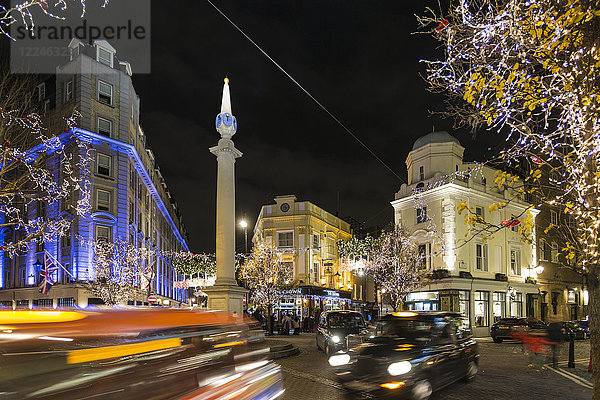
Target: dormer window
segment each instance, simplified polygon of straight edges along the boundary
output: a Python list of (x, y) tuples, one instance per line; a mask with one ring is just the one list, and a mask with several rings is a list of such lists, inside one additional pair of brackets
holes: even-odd
[(97, 46), (97, 61), (108, 66), (112, 68), (113, 66), (113, 53), (99, 46)]

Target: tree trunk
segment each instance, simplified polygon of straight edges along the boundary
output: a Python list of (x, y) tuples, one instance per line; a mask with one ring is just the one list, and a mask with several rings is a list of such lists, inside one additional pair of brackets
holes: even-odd
[(600, 315), (600, 296), (599, 265), (595, 265), (590, 268), (588, 276), (589, 307), (588, 307), (590, 330), (590, 342), (592, 362), (592, 372), (594, 384), (594, 391), (593, 400), (600, 400)]
[(268, 305), (267, 306), (266, 314), (267, 316), (267, 329), (269, 334), (272, 335), (273, 335), (273, 329), (272, 312), (272, 308), (270, 304)]

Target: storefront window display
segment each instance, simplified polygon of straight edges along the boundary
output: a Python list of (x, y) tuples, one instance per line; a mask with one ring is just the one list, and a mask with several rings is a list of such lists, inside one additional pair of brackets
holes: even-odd
[(523, 311), (522, 312), (523, 306), (523, 294), (521, 293), (514, 293), (514, 296), (511, 298), (510, 303), (510, 316), (513, 317), (522, 317)]
[(481, 291), (474, 291), (474, 306), (475, 308), (474, 312), (475, 322), (475, 326), (489, 326), (488, 319), (489, 297), (489, 292)]
[(496, 322), (500, 319), (505, 317), (506, 313), (506, 293), (502, 292), (493, 292), (493, 310), (494, 322)]
[(459, 309), (460, 313), (461, 313), (470, 320), (469, 308), (470, 298), (470, 292), (468, 291), (459, 291)]
[(426, 311), (439, 310), (439, 292), (415, 292), (408, 294), (406, 304), (409, 310), (422, 311)]

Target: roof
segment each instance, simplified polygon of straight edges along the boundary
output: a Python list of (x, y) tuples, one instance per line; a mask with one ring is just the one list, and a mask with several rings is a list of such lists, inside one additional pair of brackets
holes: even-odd
[(460, 145), (459, 140), (445, 131), (440, 131), (436, 132), (432, 132), (419, 138), (415, 141), (411, 150), (415, 150), (419, 148), (428, 144), (435, 143), (445, 143), (452, 142), (456, 143)]

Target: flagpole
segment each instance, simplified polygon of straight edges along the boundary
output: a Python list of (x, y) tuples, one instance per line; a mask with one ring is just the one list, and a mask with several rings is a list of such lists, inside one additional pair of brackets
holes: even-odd
[(76, 278), (61, 264), (61, 263), (46, 250), (45, 251), (46, 255), (63, 270), (70, 276), (74, 279)]

